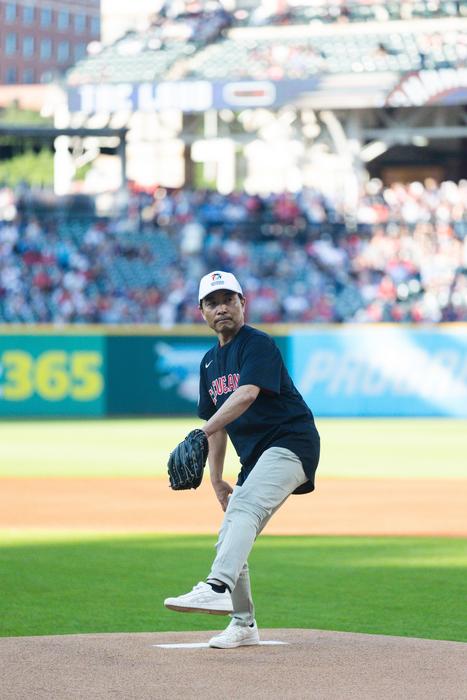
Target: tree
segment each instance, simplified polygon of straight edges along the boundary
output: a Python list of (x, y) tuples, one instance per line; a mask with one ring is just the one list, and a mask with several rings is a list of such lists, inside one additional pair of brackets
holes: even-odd
[(37, 153), (30, 150), (15, 156), (11, 159), (0, 162), (0, 183), (13, 187), (23, 182), (37, 186), (52, 186), (54, 178), (53, 153), (46, 149), (43, 149)]

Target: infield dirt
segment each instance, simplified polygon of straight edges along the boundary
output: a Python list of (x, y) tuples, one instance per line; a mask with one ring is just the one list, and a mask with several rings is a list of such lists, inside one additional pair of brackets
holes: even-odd
[[(114, 532), (201, 533), (216, 534), (222, 514), (207, 478), (197, 491), (172, 492), (164, 478), (75, 478), (71, 477), (51, 478), (5, 478), (0, 479), (0, 529), (30, 530), (39, 529)], [(267, 534), (366, 535), (400, 535), (467, 536), (465, 505), (467, 501), (467, 480), (362, 478), (346, 479), (322, 478), (318, 483), (316, 491), (312, 495), (290, 497), (267, 526)]]

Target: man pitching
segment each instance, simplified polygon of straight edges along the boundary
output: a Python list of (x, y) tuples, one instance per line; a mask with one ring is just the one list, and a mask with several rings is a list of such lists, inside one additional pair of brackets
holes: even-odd
[[(218, 343), (208, 351), (201, 363), (198, 416), (207, 421), (203, 427), (209, 441), (209, 463), (212, 486), (225, 513), (217, 544), (217, 553), (206, 581), (198, 583), (189, 593), (164, 600), (165, 607), (179, 611), (231, 615), (231, 622), (224, 631), (210, 640), (210, 647), (227, 648), (258, 644), (259, 640), (250, 585), (247, 560), (256, 538), (274, 513), (292, 493), (313, 492), (315, 472), (319, 461), (320, 441), (312, 413), (292, 382), (275, 342), (269, 335), (244, 324), (245, 301), (241, 286), (233, 274), (215, 270), (201, 278), (199, 289), (199, 304), (204, 320), (217, 335)], [(228, 435), (240, 459), (241, 469), (234, 490), (222, 477)]]

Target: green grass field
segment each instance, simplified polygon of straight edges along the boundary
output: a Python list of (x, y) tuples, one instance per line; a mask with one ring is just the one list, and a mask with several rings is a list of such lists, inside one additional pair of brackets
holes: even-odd
[[(284, 537), (260, 536), (249, 559), (260, 627), (299, 627), (467, 641), (465, 609), (467, 570), (467, 540), (454, 538)], [(213, 556), (214, 537), (161, 536), (115, 536), (13, 532), (0, 532), (0, 636), (64, 634), (68, 633), (166, 631), (220, 629), (226, 624), (222, 617), (179, 614), (165, 610), (161, 602), (167, 596), (182, 593), (204, 577)], [(183, 419), (147, 420), (0, 422), (0, 476), (141, 476), (165, 474), (168, 451), (198, 422)], [(323, 446), (320, 475), (339, 477), (395, 477), (466, 478), (467, 422), (459, 420), (319, 420)], [(229, 451), (227, 474), (232, 475), (238, 471), (235, 455)]]
[[(458, 539), (309, 537), (264, 537), (258, 540), (250, 559), (258, 619), (261, 627), (310, 628), (467, 641), (467, 627), (465, 623), (465, 582), (467, 578), (467, 541)], [(212, 557), (214, 537), (173, 537), (149, 535), (136, 537), (36, 538), (5, 536), (0, 551), (1, 590), (0, 605), (0, 635), (5, 636), (103, 632), (129, 632), (222, 629), (226, 619), (213, 616), (175, 613), (164, 609), (162, 602), (166, 596), (184, 592), (204, 576)]]
[[(195, 419), (139, 419), (134, 420), (78, 421), (0, 422), (0, 476), (61, 476), (94, 475), (98, 476), (161, 475), (166, 473), (167, 455), (176, 443), (182, 439), (190, 429), (201, 424)], [(322, 456), (319, 470), (320, 476), (357, 477), (381, 476), (447, 478), (467, 478), (467, 420), (444, 419), (320, 419), (318, 425), (322, 439)], [(238, 473), (238, 464), (234, 451), (229, 449), (225, 472), (230, 475)]]

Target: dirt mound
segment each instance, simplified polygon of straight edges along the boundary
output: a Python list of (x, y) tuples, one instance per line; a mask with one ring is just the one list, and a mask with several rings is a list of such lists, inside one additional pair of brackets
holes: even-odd
[(184, 700), (198, 698), (205, 700), (290, 699), (312, 698), (316, 700), (392, 700), (397, 697), (415, 700), (456, 700), (467, 697), (467, 645), (454, 642), (298, 629), (261, 629), (262, 641), (286, 642), (280, 645), (265, 645), (227, 650), (210, 649), (206, 646), (160, 648), (159, 644), (204, 644), (214, 632), (70, 635), (49, 637), (0, 638), (0, 683), (2, 700), (51, 700), (88, 700), (93, 697), (102, 700)]

